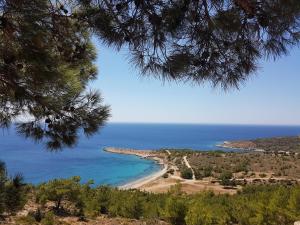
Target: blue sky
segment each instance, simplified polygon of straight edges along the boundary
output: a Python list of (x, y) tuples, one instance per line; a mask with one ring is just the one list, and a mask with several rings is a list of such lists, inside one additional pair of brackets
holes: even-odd
[(97, 64), (99, 72), (98, 79), (91, 84), (92, 89), (99, 89), (104, 97), (105, 103), (110, 105), (112, 116), (109, 122), (135, 122), (158, 123), (191, 123), (226, 124), (259, 124), (300, 125), (300, 106), (299, 102), (300, 94), (300, 49), (295, 49), (287, 56), (285, 56), (276, 61), (262, 61), (260, 65), (261, 69), (248, 80), (248, 82), (238, 90), (233, 89), (226, 92), (219, 89), (212, 88), (208, 85), (202, 86), (196, 86), (189, 84), (170, 82), (164, 83), (151, 77), (144, 77), (140, 75), (140, 71), (130, 64), (128, 57), (128, 53), (125, 49), (118, 52), (111, 48), (107, 48), (99, 42), (94, 40), (97, 48), (98, 55)]

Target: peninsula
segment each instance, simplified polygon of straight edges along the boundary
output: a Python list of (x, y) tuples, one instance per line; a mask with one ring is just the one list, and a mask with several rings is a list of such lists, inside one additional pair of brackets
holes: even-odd
[[(124, 154), (135, 155), (144, 159), (154, 160), (161, 165), (161, 170), (150, 175), (118, 187), (121, 189), (137, 189), (150, 192), (159, 193), (167, 192), (175, 185), (179, 185), (182, 191), (190, 194), (205, 190), (210, 190), (219, 194), (225, 193), (234, 194), (244, 186), (250, 184), (285, 184), (290, 185), (300, 183), (300, 158), (298, 153), (300, 140), (298, 137), (285, 137), (283, 138), (261, 139), (246, 141), (225, 142), (223, 147), (246, 150), (246, 151), (229, 152), (223, 151), (198, 151), (175, 149), (147, 150), (126, 149), (109, 147), (105, 151), (116, 154)], [(271, 145), (270, 143), (276, 143), (276, 146)]]

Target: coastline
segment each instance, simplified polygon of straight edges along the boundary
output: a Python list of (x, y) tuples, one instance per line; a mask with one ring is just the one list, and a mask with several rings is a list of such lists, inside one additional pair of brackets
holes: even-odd
[(163, 167), (158, 171), (146, 176), (130, 182), (126, 183), (123, 185), (118, 186), (119, 189), (123, 189), (124, 190), (140, 188), (145, 185), (157, 179), (167, 172), (168, 166), (165, 164), (163, 164)]
[[(233, 170), (230, 180), (234, 181), (234, 186), (227, 186), (221, 183), (219, 177), (212, 175), (196, 179), (192, 164), (196, 160), (210, 163), (209, 158), (214, 157), (213, 162), (226, 165), (232, 165), (230, 159), (223, 163), (221, 162), (226, 159), (225, 153), (221, 155), (225, 159), (221, 159), (217, 156), (206, 153), (177, 152), (173, 152), (166, 150), (162, 151), (141, 150), (117, 148), (107, 148), (103, 150), (112, 153), (134, 155), (146, 159), (154, 160), (161, 165), (161, 170), (156, 171), (149, 175), (144, 175), (144, 177), (128, 182), (117, 187), (122, 190), (137, 189), (143, 191), (154, 193), (165, 193), (171, 190), (174, 185), (178, 185), (181, 191), (188, 194), (197, 193), (201, 191), (212, 191), (217, 194), (234, 194), (246, 184), (284, 183), (289, 184), (293, 184), (298, 182), (298, 180), (294, 179), (295, 175), (291, 173), (291, 177), (282, 177), (282, 175), (277, 175), (279, 170), (270, 170), (267, 165), (261, 170), (262, 165), (257, 167), (255, 159), (252, 162), (252, 166), (250, 170), (247, 168), (237, 172)], [(193, 174), (192, 179), (183, 177), (179, 166), (183, 164), (191, 169)], [(266, 160), (274, 159), (273, 155), (267, 154), (264, 151), (261, 155), (255, 154), (256, 158), (260, 159), (261, 163), (265, 164)], [(244, 157), (239, 154), (227, 155), (227, 159), (233, 157), (238, 160)], [(252, 171), (247, 175), (240, 172), (246, 170)], [(225, 142), (225, 144), (232, 145), (237, 142)], [(180, 160), (182, 161), (176, 164), (175, 160)], [(244, 144), (245, 142), (238, 141), (239, 144)], [(250, 160), (248, 157), (253, 157), (249, 154), (246, 158)], [(284, 155), (290, 155), (285, 152)], [(237, 147), (245, 147), (240, 145)]]
[(158, 164), (162, 166), (160, 170), (138, 179), (131, 181), (128, 182), (122, 185), (118, 186), (119, 189), (123, 189), (124, 190), (141, 188), (143, 186), (159, 178), (164, 175), (167, 171), (168, 169), (168, 165), (164, 160), (163, 158), (159, 157), (155, 151), (147, 150), (140, 150), (128, 149), (118, 148), (109, 147), (102, 149), (105, 151), (110, 153), (119, 154), (134, 155), (139, 157), (142, 159), (149, 159), (154, 161)]
[(241, 140), (243, 141), (225, 141), (221, 144), (217, 144), (216, 147), (220, 147), (225, 149), (236, 150), (244, 151), (261, 152), (265, 152), (265, 150), (264, 149), (256, 148), (256, 146), (250, 141), (245, 141)]

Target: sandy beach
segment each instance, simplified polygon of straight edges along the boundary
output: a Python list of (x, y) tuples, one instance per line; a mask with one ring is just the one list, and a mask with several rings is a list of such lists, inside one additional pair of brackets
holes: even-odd
[(133, 181), (120, 186), (118, 186), (118, 188), (123, 189), (136, 189), (148, 184), (156, 180), (162, 176), (167, 172), (168, 168), (168, 164), (164, 161), (163, 157), (159, 156), (155, 151), (147, 150), (140, 150), (117, 148), (109, 147), (104, 149), (104, 151), (117, 154), (121, 154), (134, 155), (138, 156), (144, 159), (148, 159), (156, 161), (157, 163), (161, 165), (161, 170), (160, 170), (149, 175)]
[(149, 183), (154, 181), (162, 176), (167, 172), (168, 168), (169, 167), (165, 164), (163, 164), (163, 168), (159, 171), (142, 178), (139, 179), (128, 183), (124, 185), (119, 186), (120, 189), (133, 189), (140, 188), (145, 185)]

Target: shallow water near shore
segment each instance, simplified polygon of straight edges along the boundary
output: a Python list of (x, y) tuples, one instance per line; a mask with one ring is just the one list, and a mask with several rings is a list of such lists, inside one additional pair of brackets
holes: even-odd
[(215, 146), (225, 141), (251, 139), (263, 137), (288, 136), (300, 135), (300, 126), (257, 126), (235, 125), (200, 125), (178, 124), (125, 124), (110, 123), (100, 133), (95, 135), (89, 139), (82, 137), (76, 147), (72, 149), (66, 149), (60, 152), (51, 152), (47, 151), (42, 143), (34, 143), (30, 140), (26, 140), (22, 137), (18, 136), (13, 129), (0, 131), (0, 159), (6, 163), (10, 174), (22, 173), (26, 181), (35, 184), (55, 178), (63, 178), (77, 175), (82, 177), (83, 182), (93, 179), (96, 184), (101, 184), (120, 185), (147, 175), (160, 170), (160, 166), (151, 160), (140, 159), (139, 157), (130, 155), (121, 155), (104, 152), (102, 148), (110, 146), (124, 148), (145, 149), (174, 148), (190, 148), (196, 150), (210, 150), (219, 149)]

